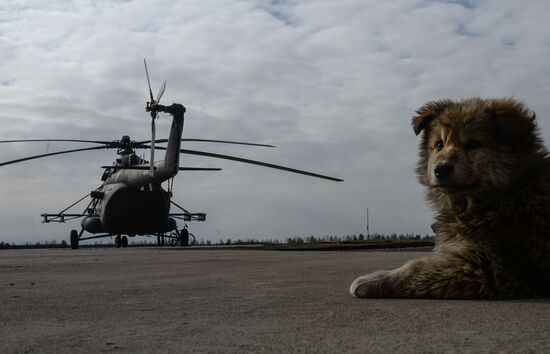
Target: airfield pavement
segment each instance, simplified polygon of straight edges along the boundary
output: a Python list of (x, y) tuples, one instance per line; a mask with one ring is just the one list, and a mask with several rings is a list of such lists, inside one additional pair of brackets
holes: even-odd
[(530, 299), (511, 301), (376, 300), (354, 299), (347, 288), (355, 277), (371, 271), (394, 268), (413, 258), (424, 256), (426, 252), (399, 251), (383, 252), (354, 251), (294, 252), (243, 250), (198, 250), (175, 248), (73, 249), (71, 250), (0, 250), (0, 353), (97, 353), (101, 352), (278, 353), (397, 353), (486, 352), (535, 353), (550, 352), (550, 299)]

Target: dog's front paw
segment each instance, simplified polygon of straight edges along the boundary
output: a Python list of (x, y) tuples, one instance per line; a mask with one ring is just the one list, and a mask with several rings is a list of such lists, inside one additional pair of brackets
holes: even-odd
[(395, 291), (394, 287), (392, 283), (392, 278), (389, 271), (380, 271), (356, 278), (350, 286), (350, 292), (354, 297), (363, 298), (377, 298), (392, 297), (392, 295)]

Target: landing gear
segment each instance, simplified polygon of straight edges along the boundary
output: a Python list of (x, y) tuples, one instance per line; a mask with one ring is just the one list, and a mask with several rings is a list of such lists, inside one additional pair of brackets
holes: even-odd
[(128, 245), (128, 240), (127, 236), (125, 236), (117, 235), (115, 238), (115, 247), (118, 248), (126, 248)]
[(158, 236), (157, 234), (157, 240), (158, 246), (164, 246), (165, 242), (165, 237), (163, 236)]
[[(196, 240), (195, 236), (191, 233), (188, 233), (187, 240), (187, 244), (185, 246), (193, 246), (195, 244)], [(185, 245), (183, 243), (182, 246), (184, 246)]]
[(166, 237), (168, 237), (170, 246), (177, 246), (178, 244), (182, 247), (192, 246), (195, 244), (195, 240), (196, 240), (194, 235), (188, 232), (187, 228), (185, 228), (180, 231), (176, 230)]
[(77, 231), (75, 230), (71, 230), (70, 235), (70, 239), (71, 249), (78, 249), (79, 247), (79, 236)]
[(186, 227), (183, 229), (182, 229), (179, 236), (180, 236), (180, 244), (182, 247), (189, 246), (189, 233)]

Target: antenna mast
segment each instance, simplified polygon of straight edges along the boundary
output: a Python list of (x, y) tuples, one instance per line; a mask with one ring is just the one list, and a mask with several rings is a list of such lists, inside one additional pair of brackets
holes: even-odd
[(369, 221), (369, 208), (367, 208), (366, 219), (366, 231), (367, 231), (366, 233), (367, 239), (370, 239), (370, 229), (369, 231), (370, 226)]

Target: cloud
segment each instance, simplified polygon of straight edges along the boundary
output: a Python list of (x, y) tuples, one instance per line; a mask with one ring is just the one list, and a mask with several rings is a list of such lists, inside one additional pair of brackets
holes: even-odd
[[(523, 4), (513, 1), (440, 1), (406, 0), (387, 2), (355, 0), (335, 1), (245, 1), (211, 0), (178, 2), (166, 0), (152, 4), (146, 1), (52, 2), (18, 2), (0, 6), (0, 102), (2, 106), (0, 139), (42, 137), (117, 139), (125, 133), (137, 139), (149, 137), (149, 121), (143, 109), (148, 96), (142, 60), (147, 57), (154, 91), (167, 79), (164, 103), (179, 102), (187, 107), (185, 130), (186, 137), (246, 140), (274, 143), (278, 149), (261, 149), (188, 143), (186, 147), (240, 155), (345, 178), (342, 185), (235, 163), (182, 156), (182, 164), (223, 167), (222, 173), (181, 173), (175, 181), (175, 199), (188, 209), (209, 212), (207, 223), (190, 225), (194, 233), (205, 239), (260, 237), (277, 237), (359, 233), (364, 230), (366, 207), (371, 211), (372, 232), (430, 232), (431, 216), (414, 173), (417, 140), (409, 126), (414, 110), (431, 100), (447, 97), (455, 99), (472, 96), (516, 96), (537, 112), (544, 137), (550, 138), (549, 76), (550, 28), (545, 17), (550, 5), (541, 0)], [(40, 225), (39, 213), (61, 209), (98, 185), (101, 172), (98, 166), (112, 162), (113, 151), (43, 159), (0, 169), (0, 222), (5, 230), (0, 239), (10, 242), (61, 239), (72, 225)], [(45, 144), (1, 146), (0, 161), (45, 151)], [(157, 124), (160, 136), (167, 134), (169, 123), (164, 117)], [(58, 144), (47, 147), (51, 151), (70, 147)]]

